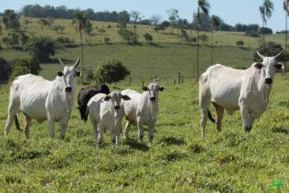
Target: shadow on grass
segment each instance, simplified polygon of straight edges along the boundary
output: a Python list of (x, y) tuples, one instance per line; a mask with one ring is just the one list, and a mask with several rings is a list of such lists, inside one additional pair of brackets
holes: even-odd
[(171, 145), (178, 145), (176, 146), (186, 145), (186, 141), (182, 138), (171, 137), (171, 136), (169, 137), (162, 137), (158, 143), (164, 146)]
[(273, 129), (272, 127), (272, 132), (275, 133), (283, 133), (288, 135), (289, 133), (289, 129), (288, 128), (274, 127)]
[(133, 139), (128, 139), (123, 143), (129, 146), (131, 148), (137, 150), (144, 151), (148, 151), (149, 149), (149, 148), (146, 144), (142, 143), (139, 143), (137, 140)]

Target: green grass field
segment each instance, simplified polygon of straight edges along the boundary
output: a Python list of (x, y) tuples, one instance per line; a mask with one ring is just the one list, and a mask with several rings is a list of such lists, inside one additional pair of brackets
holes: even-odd
[[(30, 142), (24, 142), (24, 135), (13, 127), (8, 137), (4, 138), (3, 132), (0, 132), (0, 186), (0, 192), (18, 193), (29, 192), (125, 192), (129, 193), (134, 192), (141, 193), (172, 192), (181, 193), (185, 192), (224, 193), (289, 192), (289, 150), (288, 146), (289, 134), (289, 89), (289, 78), (287, 73), (284, 77), (277, 73), (275, 78), (268, 108), (266, 112), (255, 122), (252, 132), (246, 135), (243, 130), (239, 111), (231, 115), (225, 114), (223, 121), (223, 129), (221, 133), (217, 132), (212, 123), (207, 123), (207, 136), (205, 140), (200, 139), (198, 96), (198, 85), (192, 77), (192, 71), (196, 55), (196, 47), (179, 44), (174, 40), (160, 42), (161, 47), (154, 47), (144, 44), (140, 46), (129, 46), (121, 44), (86, 46), (85, 51), (86, 66), (92, 66), (95, 70), (104, 59), (115, 58), (121, 60), (131, 72), (132, 84), (128, 86), (128, 79), (109, 86), (113, 88), (124, 89), (128, 87), (140, 91), (141, 81), (148, 83), (155, 75), (161, 77), (160, 84), (165, 87), (165, 91), (160, 94), (160, 110), (157, 123), (154, 143), (150, 148), (146, 145), (148, 140), (146, 135), (143, 143), (137, 143), (137, 129), (132, 127), (129, 134), (130, 140), (121, 142), (117, 147), (110, 143), (110, 134), (105, 132), (105, 145), (100, 149), (96, 149), (91, 124), (82, 122), (75, 106), (64, 141), (58, 137), (60, 132), (56, 123), (57, 138), (51, 139), (48, 135), (47, 123), (38, 124), (34, 121), (30, 130)], [(249, 49), (241, 49), (234, 46), (236, 41), (247, 37), (235, 34), (218, 33), (219, 42), (223, 41), (225, 45), (219, 45), (214, 51), (213, 63), (221, 63), (236, 67), (248, 67), (252, 62), (252, 55), (258, 43), (257, 39), (248, 40)], [(3, 130), (7, 113), (9, 85), (0, 85), (0, 124)], [(40, 74), (49, 79), (53, 79), (56, 73), (61, 67), (57, 64), (42, 64), (43, 69)], [(58, 50), (56, 57), (73, 60), (80, 54), (80, 48)], [(28, 53), (7, 49), (3, 49), (0, 53), (6, 60), (27, 57)], [(201, 71), (210, 65), (210, 48), (206, 46), (201, 46)], [(178, 71), (186, 78), (184, 84), (173, 84), (177, 79)], [(282, 43), (282, 38), (278, 36), (270, 37), (276, 39)], [(47, 35), (56, 36), (44, 30)], [(166, 34), (163, 39), (170, 39)], [(78, 90), (83, 86), (78, 85)]]

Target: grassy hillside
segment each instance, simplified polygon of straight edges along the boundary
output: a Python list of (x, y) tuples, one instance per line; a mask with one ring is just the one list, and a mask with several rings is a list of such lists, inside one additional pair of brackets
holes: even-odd
[[(77, 44), (80, 42), (79, 35), (76, 28), (72, 24), (72, 20), (58, 19), (53, 19), (51, 27), (41, 25), (36, 18), (21, 18), (22, 29), (27, 31), (29, 35), (37, 37), (42, 36), (48, 36), (56, 40), (59, 37), (67, 37), (72, 40)], [(92, 21), (92, 31), (91, 35), (84, 35), (84, 39), (86, 44), (104, 44), (104, 38), (109, 37), (111, 43), (122, 43), (123, 41), (117, 32), (119, 28), (117, 23), (110, 22), (106, 22)], [(143, 25), (137, 25), (137, 32), (139, 36), (139, 42), (145, 42), (143, 36), (145, 33), (149, 33), (153, 36), (154, 42), (159, 43), (181, 43), (180, 30), (175, 28), (168, 28), (164, 31), (155, 32), (153, 29), (153, 26)], [(238, 40), (242, 40), (246, 47), (253, 48), (257, 48), (260, 43), (261, 38), (256, 38), (245, 36), (244, 33), (236, 32), (215, 32), (214, 42), (218, 45), (227, 46), (235, 46)], [(278, 34), (280, 35), (270, 35), (266, 36), (266, 41), (274, 41), (283, 44), (284, 39), (284, 35)], [(63, 26), (64, 28), (63, 33), (58, 32), (53, 30), (53, 26)], [(197, 37), (196, 32), (191, 30), (187, 30), (188, 35), (192, 37)], [(208, 40), (207, 44), (210, 44), (211, 33), (201, 32), (201, 34), (205, 34), (208, 36)], [(133, 26), (128, 24), (127, 28), (133, 31)], [(7, 32), (3, 31), (3, 37), (7, 35)]]

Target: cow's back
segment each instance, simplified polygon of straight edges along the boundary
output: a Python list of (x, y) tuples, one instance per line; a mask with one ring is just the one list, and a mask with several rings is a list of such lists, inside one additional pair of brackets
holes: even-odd
[(224, 107), (226, 110), (231, 111), (238, 109), (238, 101), (243, 80), (245, 73), (246, 75), (246, 70), (240, 70), (229, 67), (224, 66), (220, 64), (216, 64), (208, 68), (201, 76), (200, 81), (200, 85), (203, 89), (207, 89), (206, 92), (210, 94), (211, 101), (219, 105)]
[(18, 76), (13, 82), (11, 86), (12, 88), (10, 92), (12, 91), (12, 93), (10, 93), (10, 97), (14, 97), (13, 100), (15, 100), (20, 103), (19, 104), (20, 109), (32, 118), (38, 120), (38, 121), (42, 121), (46, 119), (45, 102), (51, 85), (51, 81), (49, 81), (39, 76), (36, 76), (31, 74), (27, 74), (27, 75)]

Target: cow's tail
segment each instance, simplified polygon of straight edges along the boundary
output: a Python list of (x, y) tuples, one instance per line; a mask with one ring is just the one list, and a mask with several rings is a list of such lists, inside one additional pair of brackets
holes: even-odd
[(20, 124), (19, 123), (17, 113), (15, 116), (15, 122), (16, 128), (18, 131), (22, 131), (21, 127), (20, 129)]
[(208, 116), (209, 120), (213, 122), (214, 124), (215, 122), (215, 120), (212, 115), (210, 111), (208, 109)]

